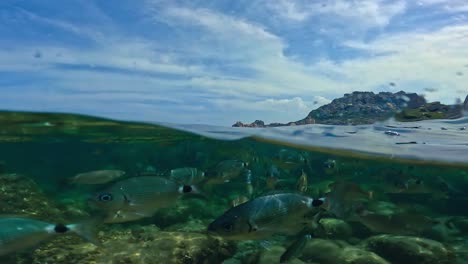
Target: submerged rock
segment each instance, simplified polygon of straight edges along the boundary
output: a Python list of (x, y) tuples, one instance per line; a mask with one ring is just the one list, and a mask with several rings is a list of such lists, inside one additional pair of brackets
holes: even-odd
[(388, 264), (390, 263), (374, 253), (365, 250), (354, 246), (351, 246), (344, 242), (338, 241), (318, 239), (311, 239), (304, 249), (302, 255), (298, 258), (307, 263), (314, 262), (332, 264)]
[(404, 264), (408, 263), (409, 264), (454, 264), (456, 260), (455, 254), (441, 243), (433, 240), (418, 237), (389, 235), (379, 235), (367, 239), (364, 244), (367, 249), (374, 252), (393, 263)]
[(323, 228), (322, 233), (319, 234), (322, 235), (327, 238), (332, 239), (346, 239), (350, 238), (352, 234), (352, 230), (350, 225), (346, 222), (340, 219), (330, 218), (324, 218), (320, 220), (320, 223)]
[(53, 223), (64, 222), (68, 222), (71, 220), (82, 219), (89, 216), (77, 202), (68, 204), (52, 201), (33, 180), (25, 176), (18, 174), (0, 174), (0, 214), (13, 215), (20, 215), (24, 217), (29, 217)]
[(54, 204), (52, 204), (36, 183), (29, 178), (18, 174), (2, 174), (0, 177), (0, 214), (28, 216), (47, 221), (63, 221), (60, 210), (58, 210)]
[(108, 228), (99, 235), (103, 245), (97, 246), (77, 240), (73, 236), (57, 239), (35, 250), (32, 256), (34, 263), (54, 263), (59, 264), (72, 263), (83, 264), (87, 263), (118, 264), (139, 264), (160, 263), (175, 264), (198, 263), (204, 264), (215, 263), (219, 263), (233, 255), (235, 249), (233, 245), (222, 240), (213, 238), (203, 234), (186, 232), (165, 232), (154, 226), (149, 226), (133, 229), (117, 230), (114, 228)]

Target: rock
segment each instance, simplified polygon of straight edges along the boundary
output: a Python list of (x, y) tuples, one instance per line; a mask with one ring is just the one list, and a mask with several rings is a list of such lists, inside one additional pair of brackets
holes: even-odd
[(120, 230), (110, 229), (103, 231), (100, 237), (103, 245), (98, 247), (84, 242), (73, 236), (65, 236), (48, 243), (34, 251), (31, 263), (54, 263), (59, 264), (64, 263), (74, 263), (81, 264), (90, 263), (115, 264), (119, 263), (132, 264), (163, 263), (174, 264), (197, 263), (205, 264), (214, 263), (220, 263), (224, 260), (232, 256), (234, 252), (234, 246), (231, 244), (219, 239), (212, 238), (200, 233), (172, 232), (159, 231), (158, 227), (150, 226), (129, 230)]
[(463, 105), (463, 109), (466, 111), (468, 111), (468, 95), (467, 95), (464, 101)]
[(254, 128), (259, 127), (265, 127), (265, 123), (261, 120), (256, 120), (250, 124), (245, 124), (239, 121), (235, 123), (235, 124), (231, 126), (233, 127), (256, 127)]
[(61, 216), (61, 212), (57, 209), (55, 204), (51, 203), (48, 198), (38, 185), (32, 180), (20, 174), (11, 173), (9, 174), (4, 174), (0, 175), (0, 214), (13, 215), (20, 215), (34, 217), (42, 220), (55, 222), (65, 220)]
[(238, 122), (232, 126), (239, 127), (268, 127), (287, 126), (313, 124), (350, 125), (365, 124), (369, 124), (387, 119), (391, 117), (396, 113), (404, 109), (414, 109), (423, 106), (426, 102), (423, 97), (415, 93), (408, 93), (401, 91), (396, 93), (384, 92), (376, 94), (372, 92), (361, 92), (357, 91), (350, 94), (345, 94), (342, 98), (334, 99), (331, 103), (322, 106), (312, 111), (303, 119), (293, 122), (289, 122), (285, 124), (279, 123), (264, 124), (263, 122), (255, 122), (251, 124), (245, 124)]
[(324, 218), (320, 220), (320, 223), (323, 228), (323, 236), (329, 239), (346, 239), (350, 238), (352, 234), (352, 230), (350, 225), (346, 222), (340, 219), (330, 218)]
[(390, 264), (388, 262), (376, 254), (357, 247), (351, 246), (346, 243), (339, 241), (316, 239), (311, 239), (304, 249), (302, 255), (298, 258), (307, 263), (314, 262), (332, 264)]
[(413, 264), (431, 264), (435, 263), (442, 264), (448, 264), (455, 263), (455, 254), (439, 242), (432, 240), (418, 237), (391, 235), (379, 235), (367, 239), (364, 243), (365, 248), (372, 251), (393, 263), (406, 264), (404, 263)]
[[(279, 263), (281, 255), (286, 251), (286, 248), (276, 245), (272, 246), (266, 250), (265, 250), (260, 254), (260, 258), (258, 262), (256, 263), (260, 264), (264, 264)], [(300, 264), (305, 263), (297, 258), (294, 258), (289, 261), (288, 260), (288, 264)]]

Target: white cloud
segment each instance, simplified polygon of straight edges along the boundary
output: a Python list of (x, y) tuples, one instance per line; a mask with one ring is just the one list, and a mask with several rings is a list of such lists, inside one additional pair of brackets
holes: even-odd
[(354, 27), (354, 30), (365, 28), (382, 27), (388, 25), (391, 19), (395, 16), (405, 12), (407, 5), (405, 1), (401, 0), (396, 1), (380, 0), (369, 0), (353, 1), (347, 0), (319, 1), (289, 0), (282, 0), (278, 1), (267, 1), (266, 3), (269, 8), (277, 13), (280, 17), (294, 21), (305, 21), (311, 17), (324, 16), (328, 16), (324, 24), (342, 27), (349, 29)]
[[(438, 90), (427, 94), (429, 100), (440, 100), (451, 104), (455, 97), (463, 97), (468, 93), (467, 86), (468, 68), (463, 68), (468, 57), (468, 25), (449, 26), (430, 32), (413, 32), (384, 34), (369, 42), (356, 39), (346, 41), (343, 45), (361, 51), (368, 56), (346, 59), (339, 63), (324, 58), (310, 61), (306, 64), (286, 55), (284, 50), (288, 48), (287, 39), (274, 33), (265, 25), (207, 9), (175, 7), (170, 5), (164, 9), (152, 8), (152, 17), (185, 33), (177, 41), (178, 48), (176, 52), (169, 52), (170, 47), (157, 47), (157, 42), (150, 39), (123, 38), (117, 34), (103, 34), (107, 37), (102, 40), (86, 28), (61, 21), (34, 17), (36, 21), (65, 29), (97, 41), (98, 45), (85, 50), (69, 47), (42, 45), (35, 47), (21, 46), (0, 50), (0, 70), (35, 73), (51, 80), (45, 90), (52, 89), (50, 93), (39, 90), (26, 96), (2, 93), (1, 102), (14, 102), (10, 106), (17, 106), (16, 102), (22, 102), (28, 107), (32, 107), (35, 99), (41, 110), (56, 109), (75, 111), (81, 110), (116, 117), (188, 123), (199, 122), (229, 125), (238, 120), (247, 121), (261, 119), (267, 122), (288, 122), (303, 118), (312, 109), (329, 102), (328, 98), (340, 97), (343, 93), (359, 90), (373, 91), (390, 90), (422, 91), (428, 87)], [(298, 1), (282, 1), (288, 18), (297, 21), (304, 21), (313, 16), (328, 15), (348, 27), (382, 27), (389, 23), (394, 16), (403, 13), (406, 7), (403, 1), (366, 1), (332, 1), (326, 6), (317, 6), (318, 10), (303, 8), (305, 4)], [(206, 59), (216, 61), (221, 67), (227, 64), (248, 74), (241, 74), (203, 65)], [(42, 58), (34, 58), (33, 54), (38, 49), (42, 54)], [(66, 70), (57, 68), (57, 64), (72, 66)], [(72, 67), (84, 65), (90, 66), (85, 70)], [(174, 74), (176, 78), (166, 78), (163, 74)], [(385, 86), (390, 82), (396, 82), (396, 87)], [(465, 71), (464, 75), (455, 75), (459, 71)], [(165, 105), (150, 102), (164, 101)], [(105, 67), (109, 70), (92, 70)], [(55, 91), (64, 90), (63, 94)]]
[[(347, 61), (340, 65), (340, 70), (349, 77), (352, 83), (361, 83), (363, 87), (370, 87), (390, 82), (394, 82), (400, 85), (397, 89), (421, 91), (428, 87), (437, 88), (437, 92), (427, 94), (428, 100), (441, 100), (447, 103), (453, 103), (455, 97), (468, 93), (467, 80), (467, 75), (463, 73), (468, 71), (465, 66), (468, 61), (468, 50), (463, 47), (468, 47), (468, 24), (458, 26), (449, 26), (434, 32), (418, 33), (401, 33), (382, 37), (369, 43), (363, 43), (347, 42), (350, 47), (362, 49), (375, 54), (383, 53), (388, 55), (374, 57), (369, 59), (356, 59)], [(457, 72), (462, 72), (463, 75), (457, 75)]]

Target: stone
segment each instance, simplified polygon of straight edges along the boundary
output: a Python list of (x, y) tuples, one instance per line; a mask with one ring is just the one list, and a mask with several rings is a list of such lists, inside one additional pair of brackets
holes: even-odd
[(346, 239), (350, 238), (352, 234), (352, 230), (350, 225), (346, 222), (340, 219), (332, 218), (324, 218), (320, 220), (320, 223), (323, 228), (323, 236), (329, 239)]
[(441, 264), (451, 264), (456, 263), (455, 254), (441, 243), (436, 241), (424, 238), (408, 236), (390, 235), (379, 235), (377, 236), (371, 237), (364, 242), (364, 247), (393, 263), (406, 264), (432, 264), (436, 263)]
[(313, 239), (308, 242), (299, 259), (307, 263), (311, 262), (333, 264), (388, 264), (390, 263), (376, 254), (354, 246), (351, 246), (344, 242), (336, 240)]
[(463, 105), (463, 109), (466, 111), (468, 111), (468, 95), (467, 95), (464, 101)]
[(75, 236), (63, 236), (35, 250), (32, 255), (32, 263), (57, 263), (55, 264), (75, 263), (79, 264), (89, 263), (116, 264), (114, 263), (137, 264), (163, 263), (172, 264), (199, 263), (201, 264), (220, 263), (224, 260), (230, 258), (234, 253), (235, 248), (232, 244), (220, 239), (210, 237), (204, 234), (185, 232), (170, 232), (160, 231), (156, 226), (146, 226), (135, 229), (130, 229), (121, 230), (109, 229), (102, 232), (99, 238), (102, 242), (102, 246), (96, 246), (92, 244), (84, 242)]
[[(259, 261), (256, 263), (260, 264), (264, 264), (279, 263), (281, 255), (286, 251), (286, 248), (285, 248), (281, 246), (275, 245), (261, 252)], [(289, 264), (300, 264), (305, 263), (298, 258), (294, 258), (287, 262)]]

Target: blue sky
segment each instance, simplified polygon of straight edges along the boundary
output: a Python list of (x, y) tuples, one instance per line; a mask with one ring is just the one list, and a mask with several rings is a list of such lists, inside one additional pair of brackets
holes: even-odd
[(161, 0), (136, 1), (60, 0), (1, 0), (0, 8), (0, 108), (12, 110), (55, 111), (89, 114), (121, 119), (183, 123), (200, 123), (222, 125), (230, 125), (238, 120), (249, 122), (259, 118), (267, 122), (284, 122), (302, 119), (311, 110), (351, 91), (406, 91), (423, 93), (429, 101), (438, 100), (449, 104), (468, 95), (468, 2), (464, 0), (276, 0), (195, 0), (191, 1)]

